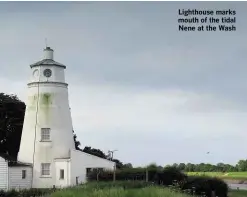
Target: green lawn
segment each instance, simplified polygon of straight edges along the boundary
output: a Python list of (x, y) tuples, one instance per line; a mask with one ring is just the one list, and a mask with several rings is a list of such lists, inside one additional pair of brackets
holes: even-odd
[[(49, 197), (190, 197), (192, 196), (188, 195), (172, 191), (170, 189), (162, 187), (150, 186), (143, 188), (144, 187), (146, 183), (140, 182), (136, 182), (118, 181), (114, 183), (110, 182), (98, 182), (90, 183), (76, 187), (65, 189), (52, 193)], [(238, 190), (233, 190), (229, 192), (229, 196), (227, 197), (247, 197), (247, 191)], [(126, 189), (123, 188), (123, 185), (125, 185)]]
[(247, 191), (241, 190), (238, 191), (236, 190), (232, 191), (229, 192), (229, 197), (247, 197)]
[(242, 180), (247, 180), (247, 172), (228, 172), (224, 173), (220, 172), (188, 172), (187, 174), (192, 176), (196, 175), (201, 176), (205, 176), (203, 175), (208, 176), (217, 177), (225, 179), (229, 179)]

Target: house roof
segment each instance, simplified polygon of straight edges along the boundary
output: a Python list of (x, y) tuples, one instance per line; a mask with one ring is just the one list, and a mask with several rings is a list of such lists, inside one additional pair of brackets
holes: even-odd
[(31, 68), (34, 67), (43, 65), (48, 66), (57, 66), (61, 67), (66, 68), (66, 66), (51, 59), (44, 59), (42, 60), (30, 65)]
[(8, 166), (10, 167), (21, 166), (32, 166), (32, 164), (24, 163), (17, 161), (15, 162), (8, 162)]
[(18, 161), (14, 158), (6, 154), (2, 153), (0, 153), (0, 158), (1, 156), (4, 160), (8, 162), (8, 166), (10, 167), (19, 166), (32, 166), (32, 164), (24, 163)]
[(13, 162), (16, 161), (16, 159), (12, 157), (7, 154), (3, 153), (0, 153), (0, 157), (1, 157), (7, 161), (11, 162), (12, 160)]
[(104, 158), (91, 154), (87, 153), (83, 151), (78, 150), (74, 150), (72, 151), (79, 152), (88, 156), (92, 156), (91, 157), (100, 159), (108, 161), (110, 163), (117, 163), (111, 160), (109, 160), (105, 158)]

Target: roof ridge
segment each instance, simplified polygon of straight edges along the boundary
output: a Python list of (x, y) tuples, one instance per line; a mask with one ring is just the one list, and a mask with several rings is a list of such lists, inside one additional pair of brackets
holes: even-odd
[(59, 66), (65, 68), (66, 68), (66, 66), (60, 63), (55, 61), (56, 60), (48, 59), (45, 59), (41, 60), (37, 62), (30, 65), (31, 68), (37, 66), (43, 65), (50, 66)]

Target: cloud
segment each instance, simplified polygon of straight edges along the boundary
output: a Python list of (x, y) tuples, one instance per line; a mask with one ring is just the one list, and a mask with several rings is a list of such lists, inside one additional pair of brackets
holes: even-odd
[[(136, 165), (143, 165), (153, 161), (162, 165), (174, 162), (215, 162), (222, 161), (235, 163), (238, 159), (245, 157), (243, 151), (246, 135), (246, 104), (247, 94), (246, 87), (247, 81), (246, 77), (247, 45), (245, 37), (247, 29), (245, 20), (246, 16), (246, 3), (213, 3), (149, 2), (145, 3), (131, 2), (109, 2), (105, 3), (97, 2), (24, 2), (20, 3), (8, 2), (2, 2), (0, 8), (0, 21), (2, 25), (0, 44), (1, 61), (0, 82), (1, 92), (17, 94), (21, 99), (25, 100), (27, 80), (30, 74), (29, 65), (42, 58), (42, 48), (45, 44), (45, 38), (48, 38), (48, 45), (55, 49), (55, 60), (67, 65), (66, 80), (69, 84), (70, 104), (72, 109), (73, 125), (79, 139), (83, 144), (106, 150), (116, 148), (120, 150), (115, 155), (126, 162), (132, 162)], [(234, 7), (237, 11), (237, 31), (229, 33), (212, 32), (186, 33), (177, 31), (177, 8), (203, 8), (205, 7), (214, 9)], [(210, 157), (203, 154), (209, 150), (213, 153)]]
[[(221, 98), (217, 98), (212, 95), (202, 95), (177, 89), (173, 89), (161, 91), (155, 90), (132, 88), (121, 86), (86, 84), (82, 84), (78, 85), (75, 83), (69, 86), (71, 109), (74, 128), (83, 146), (89, 145), (93, 147), (100, 148), (105, 151), (115, 148), (119, 149), (118, 157), (126, 162), (130, 160), (137, 165), (143, 165), (147, 159), (143, 158), (136, 158), (129, 155), (130, 151), (142, 155), (151, 154), (150, 159), (161, 164), (177, 161), (183, 161), (179, 152), (169, 159), (160, 158), (159, 154), (167, 154), (172, 147), (186, 146), (187, 151), (192, 150), (197, 156), (199, 151), (205, 152), (208, 147), (211, 151), (211, 146), (203, 145), (194, 150), (199, 141), (218, 143), (220, 139), (223, 144), (230, 139), (240, 140), (247, 137), (243, 132), (246, 125), (245, 120), (246, 116), (245, 111), (241, 112), (236, 104)], [(23, 100), (25, 100), (26, 90), (24, 82), (11, 82), (10, 80), (1, 78), (1, 90), (6, 93), (10, 94), (15, 93)], [(192, 154), (187, 160), (201, 161), (203, 158), (199, 156), (195, 160)], [(218, 156), (223, 153), (219, 151)], [(150, 153), (155, 150), (155, 154)], [(8, 86), (3, 84), (9, 84)]]
[[(168, 163), (168, 161), (178, 161), (182, 162), (181, 153), (175, 153), (179, 157), (174, 156), (164, 159), (159, 156), (160, 152), (167, 151), (174, 147), (186, 146), (186, 151), (191, 150), (198, 156), (196, 160), (193, 155), (187, 158), (183, 157), (186, 161), (191, 159), (197, 162), (203, 160), (205, 156), (199, 156), (201, 152), (206, 152), (208, 148), (210, 150), (220, 142), (225, 147), (230, 139), (240, 141), (247, 136), (243, 132), (246, 125), (245, 121), (246, 115), (245, 111), (241, 111), (237, 105), (226, 100), (209, 95), (201, 95), (191, 92), (187, 92), (180, 90), (156, 91), (134, 89), (123, 87), (87, 86), (86, 84), (80, 87), (71, 86), (70, 91), (70, 97), (74, 124), (79, 137), (84, 145), (100, 146), (106, 151), (110, 149), (120, 149), (118, 155), (125, 161), (131, 160), (135, 162), (134, 156), (129, 156), (130, 151), (134, 155), (140, 155), (152, 154), (149, 158), (161, 164)], [(218, 157), (225, 153), (223, 149), (222, 152), (218, 152)], [(223, 159), (229, 161), (227, 155)], [(206, 144), (200, 145), (203, 140)], [(137, 163), (141, 164), (140, 157)], [(84, 95), (82, 100), (79, 95)], [(153, 151), (157, 152), (154, 154), (150, 153)], [(241, 145), (235, 145), (237, 148)], [(217, 152), (218, 148), (215, 150), (211, 150)]]

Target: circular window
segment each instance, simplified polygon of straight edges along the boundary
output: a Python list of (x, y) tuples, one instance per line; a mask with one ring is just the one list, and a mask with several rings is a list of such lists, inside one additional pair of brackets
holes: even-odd
[(53, 72), (49, 69), (45, 69), (43, 73), (45, 77), (48, 77), (46, 78), (51, 77), (52, 73)]
[(33, 76), (36, 77), (38, 77), (39, 73), (39, 71), (40, 70), (36, 69), (33, 71)]

